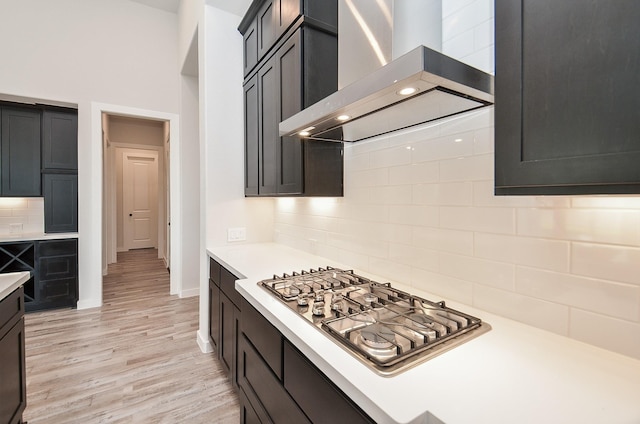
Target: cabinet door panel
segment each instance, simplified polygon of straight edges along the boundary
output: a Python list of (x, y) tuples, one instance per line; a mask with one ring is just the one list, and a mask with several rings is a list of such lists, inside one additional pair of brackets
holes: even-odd
[(572, 0), (558, 2), (551, 0), (496, 0), (496, 83), (495, 122), (496, 194), (567, 194), (640, 192), (640, 139), (637, 135), (640, 131), (640, 98), (634, 88), (640, 86), (640, 59), (636, 53), (637, 41), (640, 37), (640, 3), (630, 0), (613, 3), (605, 0), (587, 2)]
[[(276, 53), (276, 65), (278, 74), (279, 94), (279, 106), (277, 119), (278, 123), (302, 110), (302, 54), (301, 50), (302, 44), (302, 30), (298, 30)], [(278, 194), (300, 194), (303, 190), (302, 141), (295, 137), (278, 137), (278, 144), (277, 164), (279, 180), (277, 189)]]
[(36, 110), (8, 107), (2, 107), (0, 111), (1, 115), (1, 160), (2, 196), (41, 196), (40, 168), (41, 152), (40, 146), (41, 132), (41, 113)]
[(219, 357), (220, 355), (219, 343), (220, 337), (220, 323), (221, 319), (220, 298), (220, 288), (209, 278), (209, 334), (210, 340)]
[(256, 75), (244, 84), (244, 103), (245, 135), (245, 195), (258, 195), (260, 180), (258, 171), (260, 168), (260, 118), (259, 97), (258, 76)]
[(244, 74), (245, 76), (254, 68), (258, 61), (258, 39), (257, 24), (255, 19), (243, 36), (243, 48)]
[(277, 377), (282, 380), (282, 337), (279, 331), (251, 305), (243, 298), (241, 307), (242, 323), (241, 331), (254, 346)]
[(258, 43), (258, 60), (263, 57), (266, 53), (273, 45), (276, 39), (275, 17), (274, 4), (274, 0), (267, 0), (258, 12), (257, 17)]
[(275, 66), (275, 60), (272, 58), (264, 64), (258, 72), (260, 122), (259, 133), (260, 140), (259, 157), (259, 184), (259, 194), (264, 195), (273, 194), (277, 194), (277, 144), (279, 139), (278, 126), (278, 94), (279, 88), (277, 82), (277, 78)]
[(42, 135), (43, 169), (58, 169), (77, 170), (77, 112), (62, 112), (46, 110), (43, 113), (43, 133)]
[(237, 386), (237, 339), (240, 313), (238, 309), (221, 290), (220, 295), (220, 315), (221, 319), (220, 326), (220, 332), (219, 349), (221, 362), (234, 386)]
[(0, 403), (0, 422), (7, 423), (16, 423), (21, 422), (22, 414), (26, 406), (26, 378), (24, 334), (24, 320), (21, 319), (5, 333), (0, 335), (0, 393), (2, 393), (2, 400)]
[(63, 174), (43, 174), (45, 220), (45, 232), (51, 233), (58, 232), (77, 232), (77, 175)]

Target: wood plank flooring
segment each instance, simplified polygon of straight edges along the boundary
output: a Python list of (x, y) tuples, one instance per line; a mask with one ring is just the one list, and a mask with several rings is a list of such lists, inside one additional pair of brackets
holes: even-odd
[(169, 276), (155, 249), (145, 249), (118, 254), (118, 264), (110, 265), (103, 283), (103, 307), (78, 311), (69, 309), (26, 314), (27, 408), (23, 417), (31, 424), (89, 423), (239, 423), (239, 405), (237, 396), (222, 370), (214, 354), (203, 354), (195, 343), (198, 326), (198, 297), (182, 298), (169, 295)]

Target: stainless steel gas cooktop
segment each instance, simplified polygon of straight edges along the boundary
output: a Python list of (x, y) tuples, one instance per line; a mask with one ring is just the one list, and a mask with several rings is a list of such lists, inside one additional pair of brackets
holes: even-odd
[(446, 306), (444, 301), (433, 302), (391, 287), (390, 283), (378, 283), (349, 271), (328, 267), (279, 276), (258, 283), (307, 320), (323, 330), (360, 360), (382, 375), (393, 375), (418, 364), (489, 330), (490, 326), (479, 319)]

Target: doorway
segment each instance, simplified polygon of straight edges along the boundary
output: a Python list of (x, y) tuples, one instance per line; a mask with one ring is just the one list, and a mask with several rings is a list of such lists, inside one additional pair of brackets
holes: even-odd
[(157, 249), (159, 258), (163, 259), (167, 268), (169, 267), (169, 192), (169, 156), (165, 154), (169, 146), (170, 123), (166, 121), (110, 114), (103, 114), (103, 128), (105, 199), (105, 242), (106, 258), (104, 266), (117, 262), (117, 253), (134, 249), (153, 248)]

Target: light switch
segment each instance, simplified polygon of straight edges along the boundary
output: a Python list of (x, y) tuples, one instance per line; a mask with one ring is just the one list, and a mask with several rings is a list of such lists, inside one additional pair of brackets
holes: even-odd
[(239, 227), (235, 228), (229, 228), (228, 231), (228, 241), (231, 242), (238, 241), (242, 241), (246, 240), (246, 228), (244, 227)]

